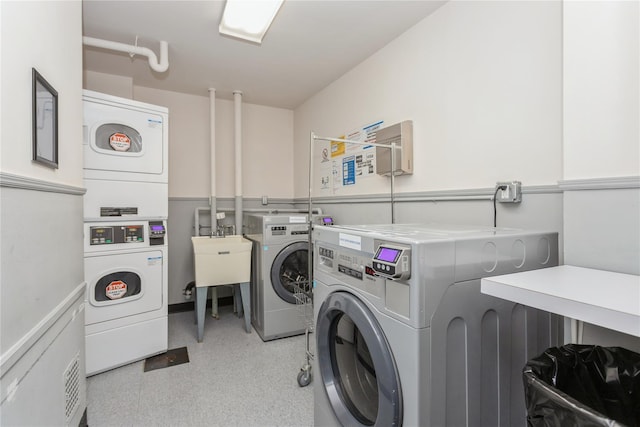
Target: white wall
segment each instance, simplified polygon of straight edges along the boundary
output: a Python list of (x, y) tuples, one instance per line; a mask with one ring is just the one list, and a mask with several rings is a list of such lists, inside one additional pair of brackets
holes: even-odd
[(294, 187), (293, 172), (295, 167), (293, 141), (294, 117), (292, 110), (262, 106), (251, 104), (245, 104), (242, 113), (247, 125), (243, 125), (243, 138), (247, 142), (243, 142), (244, 162), (243, 184), (245, 188), (243, 192), (245, 197), (258, 197), (265, 195), (271, 198), (293, 198)]
[[(389, 124), (408, 119), (414, 120), (414, 175), (397, 179), (397, 192), (493, 187), (498, 180), (520, 179), (525, 185), (555, 184), (562, 175), (562, 108), (561, 99), (562, 59), (561, 2), (488, 2), (449, 2), (295, 110), (296, 197), (306, 197), (309, 131), (325, 136), (336, 136), (377, 119)], [(370, 186), (357, 186), (352, 191), (356, 194), (387, 191), (388, 179), (369, 179)]]
[[(2, 67), (0, 75), (2, 124), (0, 131), (0, 167), (2, 172), (75, 186), (82, 186), (82, 95), (81, 4), (77, 1), (58, 2), (42, 1), (25, 2), (13, 1), (2, 1), (2, 33), (0, 54)], [(58, 91), (58, 113), (59, 169), (52, 169), (32, 162), (32, 66)]]
[(640, 95), (639, 74), (640, 32), (638, 23), (640, 4), (636, 1), (566, 1), (564, 7), (564, 179), (630, 176), (640, 175), (640, 156), (639, 101)]
[[(569, 1), (564, 3), (564, 139), (564, 195), (565, 263), (574, 265), (638, 275), (640, 271), (640, 22), (640, 4), (636, 1), (619, 1), (579, 2)], [(585, 325), (584, 343), (611, 346), (622, 346), (640, 353), (640, 338), (629, 336), (591, 325)], [(606, 293), (606, 282), (601, 286)]]
[(169, 108), (169, 195), (186, 197), (201, 196), (207, 196), (209, 191), (209, 129), (208, 125), (209, 115), (209, 106), (207, 97), (182, 94), (175, 92), (157, 90), (135, 86), (133, 99)]
[[(500, 217), (511, 226), (535, 228), (548, 225), (564, 234), (564, 261), (569, 264), (635, 274), (640, 271), (640, 130), (639, 3), (635, 1), (477, 2), (449, 2), (295, 110), (296, 197), (307, 197), (309, 132), (332, 137), (380, 119), (389, 124), (410, 118), (414, 121), (414, 175), (397, 179), (397, 192), (491, 188), (497, 180), (520, 179), (526, 187), (551, 184), (563, 191), (562, 198), (524, 196), (522, 206), (501, 206)], [(584, 342), (626, 346), (640, 352), (640, 340), (587, 325)], [(460, 204), (439, 203), (448, 218), (464, 223), (476, 217), (484, 221), (480, 207), (476, 213)], [(349, 189), (354, 194), (388, 192), (388, 180), (379, 178)], [(419, 209), (426, 219), (434, 219), (433, 209)], [(398, 216), (416, 218), (408, 208)], [(547, 215), (548, 220), (532, 214), (536, 210)]]
[[(70, 362), (78, 363), (79, 372), (84, 372), (84, 301), (85, 287), (83, 273), (82, 238), (82, 7), (81, 1), (0, 1), (0, 90), (2, 94), (0, 104), (0, 254), (2, 262), (0, 270), (0, 425), (79, 425), (86, 407), (86, 385), (84, 376), (79, 377), (73, 388), (79, 393), (74, 414), (67, 414), (64, 373)], [(32, 66), (58, 91), (58, 170), (32, 162)]]
[(94, 91), (105, 93), (124, 98), (133, 99), (133, 78), (125, 76), (120, 76), (86, 70), (83, 74), (83, 87), (90, 88)]

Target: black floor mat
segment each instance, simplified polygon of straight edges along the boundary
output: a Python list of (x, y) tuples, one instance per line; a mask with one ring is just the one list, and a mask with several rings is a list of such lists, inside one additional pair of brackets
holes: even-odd
[(145, 359), (144, 368), (144, 372), (178, 365), (189, 362), (187, 347), (180, 347), (182, 348), (171, 349), (164, 353)]

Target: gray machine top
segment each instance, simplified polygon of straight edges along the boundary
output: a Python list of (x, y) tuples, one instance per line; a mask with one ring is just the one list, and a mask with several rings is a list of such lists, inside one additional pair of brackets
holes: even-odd
[(358, 292), (364, 292), (368, 299), (383, 312), (415, 327), (428, 327), (430, 319), (447, 287), (454, 283), (478, 280), (485, 277), (554, 266), (558, 264), (558, 233), (492, 227), (437, 224), (377, 224), (323, 227), (313, 227), (314, 253), (314, 277), (326, 283), (336, 279)]
[(246, 235), (253, 240), (262, 240), (265, 244), (266, 242), (275, 243), (286, 243), (292, 240), (307, 240), (309, 232), (308, 215), (295, 213), (293, 214), (271, 214), (249, 215), (247, 218), (247, 230)]
[(487, 226), (480, 226), (434, 223), (417, 223), (413, 224), (379, 224), (357, 225), (338, 225), (331, 227), (336, 231), (340, 232), (374, 236), (377, 238), (387, 238), (415, 243), (425, 242), (433, 240), (450, 239), (456, 240), (477, 238), (520, 235), (525, 234), (540, 234), (540, 231), (536, 231), (508, 228), (498, 228)]

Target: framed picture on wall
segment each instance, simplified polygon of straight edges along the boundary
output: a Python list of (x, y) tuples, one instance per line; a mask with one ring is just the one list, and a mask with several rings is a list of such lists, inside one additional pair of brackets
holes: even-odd
[(52, 168), (58, 168), (58, 93), (44, 78), (34, 67), (32, 73), (32, 120), (33, 134), (32, 138), (33, 150), (33, 161), (37, 162)]

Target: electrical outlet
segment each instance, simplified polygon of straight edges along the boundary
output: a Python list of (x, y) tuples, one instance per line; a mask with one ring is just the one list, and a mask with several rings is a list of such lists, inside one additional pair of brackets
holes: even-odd
[(262, 197), (262, 205), (267, 205), (268, 203), (268, 196), (264, 195)]
[[(511, 181), (509, 182), (498, 182), (496, 185), (496, 189), (498, 189), (496, 196), (497, 201), (503, 203), (520, 203), (522, 198), (521, 181)], [(504, 189), (500, 188), (503, 187)]]

